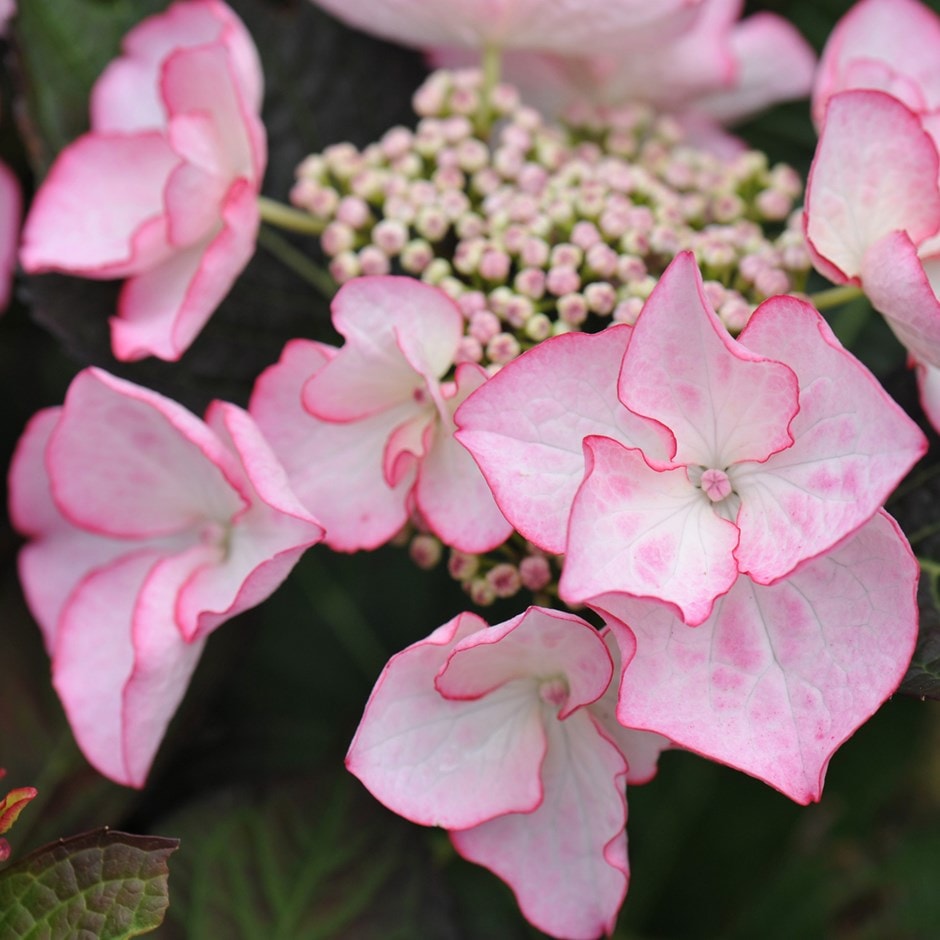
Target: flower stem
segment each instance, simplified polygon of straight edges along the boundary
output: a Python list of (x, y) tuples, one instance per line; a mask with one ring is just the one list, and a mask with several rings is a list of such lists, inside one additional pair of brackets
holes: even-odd
[(329, 273), (314, 262), (306, 255), (272, 229), (263, 225), (259, 231), (258, 241), (264, 248), (295, 273), (309, 283), (327, 300), (331, 300), (336, 292), (336, 285)]
[(303, 234), (318, 235), (322, 233), (324, 226), (322, 221), (307, 213), (264, 196), (258, 196), (258, 204), (262, 220), (271, 225), (287, 230)]
[(839, 306), (864, 295), (863, 291), (855, 285), (847, 284), (821, 291), (809, 296), (810, 302), (820, 311)]
[(493, 114), (491, 104), (492, 93), (499, 82), (501, 73), (502, 55), (501, 50), (498, 46), (489, 44), (483, 47), (481, 65), (483, 81), (480, 91), (480, 102), (476, 120), (477, 130), (482, 138), (487, 136), (492, 123)]

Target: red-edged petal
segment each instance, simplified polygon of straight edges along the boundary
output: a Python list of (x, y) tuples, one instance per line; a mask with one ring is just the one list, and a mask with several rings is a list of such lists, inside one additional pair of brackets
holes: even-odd
[(742, 576), (726, 596), (718, 600), (710, 620), (692, 630), (661, 605), (611, 595), (596, 599), (595, 606), (614, 616), (610, 624), (623, 648), (625, 662), (618, 714), (624, 725), (661, 732), (682, 746), (762, 779), (802, 804), (819, 799), (831, 754), (892, 694), (906, 670), (917, 636), (916, 587), (919, 569), (902, 534), (890, 517), (882, 513), (827, 555), (809, 562), (786, 579), (766, 588)]
[(377, 548), (398, 531), (407, 519), (406, 497), (414, 482), (414, 470), (390, 488), (383, 475), (383, 452), (396, 421), (407, 418), (402, 409), (410, 409), (410, 404), (357, 421), (344, 423), (327, 422), (314, 418), (301, 404), (301, 393), (305, 382), (337, 354), (334, 348), (302, 340), (288, 342), (278, 363), (263, 372), (257, 382), (248, 408), (285, 468), (294, 491), (326, 528), (325, 543), (335, 550), (346, 551)]
[(667, 268), (641, 311), (625, 356), (619, 382), (619, 397), (631, 411), (660, 423), (672, 433), (676, 441), (675, 462), (722, 470), (741, 459), (761, 460), (793, 443), (787, 427), (797, 410), (798, 385), (789, 367), (761, 356), (735, 343), (706, 300), (698, 267), (691, 252), (682, 252)]
[(940, 51), (940, 19), (935, 12), (916, 0), (864, 0), (855, 4), (836, 26), (828, 40), (821, 59), (813, 93), (813, 116), (818, 126), (823, 122), (827, 102), (835, 94), (845, 90), (864, 88), (884, 90), (914, 109), (940, 106), (940, 67), (937, 62)]
[(572, 940), (594, 940), (602, 934), (611, 934), (627, 889), (629, 874), (626, 850), (624, 780), (627, 766), (621, 753), (586, 711), (580, 711), (561, 721), (547, 720), (548, 748), (542, 770), (545, 798), (534, 812), (506, 814), (467, 830), (450, 833), (453, 844), (462, 857), (487, 867), (511, 886), (524, 916), (536, 927), (552, 936)]
[(791, 297), (774, 297), (760, 306), (739, 338), (741, 343), (754, 351), (779, 358), (793, 368), (800, 382), (800, 411), (791, 424), (794, 445), (761, 463), (745, 463), (732, 468), (732, 482), (742, 501), (736, 522), (742, 535), (735, 553), (740, 569), (764, 585), (789, 573), (800, 562), (823, 552), (868, 521), (928, 446), (923, 434), (861, 363), (845, 351), (821, 316), (810, 305)]
[(61, 152), (37, 194), (25, 222), (20, 259), (28, 273), (56, 270), (100, 278), (116, 278), (138, 273), (157, 263), (167, 255), (163, 218), (163, 192), (170, 173), (180, 160), (160, 133), (142, 133), (134, 135), (85, 134)]
[(616, 326), (594, 335), (571, 333), (543, 342), (507, 365), (465, 401), (454, 416), (459, 429), (456, 437), (470, 452), (479, 465), (504, 515), (524, 537), (548, 552), (564, 553), (571, 505), (584, 474), (583, 439), (590, 435), (602, 434), (640, 448), (657, 459), (665, 458), (672, 439), (663, 429), (630, 413), (617, 398), (618, 376), (631, 331), (629, 326)]
[(698, 624), (709, 616), (714, 599), (728, 590), (738, 574), (733, 554), (739, 536), (735, 525), (718, 515), (709, 499), (691, 483), (684, 467), (655, 471), (636, 449), (629, 450), (606, 438), (590, 437), (585, 440), (586, 476), (573, 504), (568, 535), (567, 553), (560, 583), (560, 596), (568, 603), (584, 603), (599, 594), (616, 591), (642, 597), (653, 597), (678, 607), (687, 623)]
[(434, 678), (455, 645), (470, 634), (487, 629), (483, 619), (465, 612), (390, 660), (376, 684), (346, 759), (347, 768), (387, 807), (416, 823), (463, 829), (504, 813), (533, 810), (543, 799), (539, 771), (546, 748), (541, 705), (533, 679), (508, 683), (479, 701), (446, 700), (434, 687)]
[(227, 521), (244, 505), (234, 486), (236, 461), (204, 423), (178, 404), (158, 394), (93, 368), (81, 372), (71, 383), (60, 418), (46, 449), (46, 464), (56, 505), (71, 523), (96, 534), (139, 539), (163, 536), (193, 526), (206, 518)]
[(564, 679), (565, 693), (561, 700), (550, 699), (559, 719), (567, 718), (572, 712), (599, 699), (609, 687), (613, 674), (613, 665), (605, 644), (593, 627), (573, 614), (530, 606), (524, 613), (503, 623), (462, 639), (450, 654), (434, 683), (438, 692), (447, 699), (472, 701), (485, 697), (505, 684), (524, 679), (549, 680), (559, 678)]
[[(446, 544), (468, 553), (487, 552), (504, 542), (514, 529), (500, 511), (486, 480), (466, 448), (454, 438), (452, 420), (446, 423), (442, 420), (436, 429), (431, 446), (420, 465), (415, 492), (416, 504), (431, 530)], [(455, 395), (445, 403), (450, 415), (469, 395), (487, 381), (486, 373), (474, 364), (464, 363), (457, 367)]]
[(357, 278), (342, 286), (332, 302), (334, 327), (347, 341), (336, 356), (304, 388), (304, 405), (316, 416), (329, 421), (346, 421), (364, 418), (408, 400), (424, 402), (429, 394), (428, 384), (434, 385), (452, 364), (463, 329), (463, 318), (455, 303), (441, 290), (408, 277), (380, 276)]
[(151, 573), (159, 563), (159, 555), (151, 550), (124, 557), (88, 576), (75, 593), (64, 611), (53, 657), (53, 680), (78, 743), (88, 760), (104, 775), (127, 786), (142, 786), (166, 727), (183, 694), (203, 645), (184, 643), (166, 607), (167, 595), (147, 598), (138, 613), (136, 607)]
[(936, 146), (913, 112), (896, 99), (880, 91), (848, 91), (831, 97), (807, 185), (804, 219), (808, 243), (815, 265), (827, 278), (840, 282), (859, 278), (866, 252), (876, 243), (893, 231), (905, 231), (915, 244), (935, 233), (940, 225), (940, 189), (937, 182), (940, 165)]
[(901, 342), (919, 361), (940, 365), (940, 303), (932, 282), (940, 284), (940, 258), (920, 259), (917, 249), (904, 232), (893, 232), (874, 244), (865, 254), (862, 267), (862, 279), (865, 291), (873, 306), (884, 315), (888, 324)]
[(916, 363), (916, 369), (917, 381), (921, 404), (924, 412), (934, 429), (940, 431), (940, 368), (922, 363)]
[(254, 253), (257, 233), (260, 222), (256, 189), (246, 180), (240, 179), (231, 184), (220, 210), (221, 227), (208, 244), (199, 244), (176, 254), (164, 263), (125, 282), (119, 301), (119, 316), (111, 320), (113, 350), (116, 357), (126, 361), (153, 355), (168, 361), (177, 361), (193, 341), (228, 292)]

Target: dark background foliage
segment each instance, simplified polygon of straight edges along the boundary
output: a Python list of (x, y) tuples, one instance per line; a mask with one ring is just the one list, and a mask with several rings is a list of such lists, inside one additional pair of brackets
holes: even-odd
[[(443, 572), (420, 573), (394, 548), (348, 558), (313, 549), (274, 598), (223, 627), (213, 638), (143, 792), (124, 790), (101, 779), (78, 754), (48, 680), (48, 662), (14, 577), (18, 539), (4, 518), (0, 529), (0, 766), (8, 767), (10, 786), (35, 785), (41, 792), (10, 836), (16, 854), (73, 832), (103, 825), (182, 838), (171, 865), (169, 918), (156, 935), (167, 938), (317, 938), (467, 940), (540, 936), (520, 918), (509, 890), (488, 873), (457, 858), (444, 834), (411, 826), (386, 813), (342, 768), (342, 758), (375, 677), (388, 656), (464, 609), (465, 600)], [(687, 753), (667, 753), (654, 783), (631, 790), (629, 832), (634, 876), (617, 938), (741, 937), (930, 938), (940, 924), (940, 730), (936, 703), (918, 697), (935, 692), (940, 663), (939, 617), (925, 588), (924, 640), (905, 695), (897, 695), (834, 757), (822, 803), (801, 809), (761, 783)], [(172, 395), (198, 411), (214, 396), (245, 403), (252, 380), (291, 335), (329, 337), (327, 303), (262, 248), (243, 277), (182, 363), (116, 364), (109, 354), (106, 320), (114, 304), (115, 286), (52, 276), (19, 280), (16, 300), (0, 325), (0, 456), (5, 466), (26, 419), (39, 407), (59, 403), (74, 372), (91, 362)], [(298, 160), (338, 139), (366, 143), (393, 123), (409, 121), (408, 97), (424, 73), (420, 56), (345, 30), (305, 0), (232, 0), (259, 44), (268, 87), (264, 111), (272, 158), (264, 192), (284, 200)], [(87, 91), (129, 27), (163, 0), (20, 0), (20, 18), (5, 52), (0, 152), (22, 175), (27, 193), (61, 147), (87, 127)], [(917, 417), (916, 397), (898, 346), (863, 304), (839, 312), (834, 325)], [(775, 109), (741, 130), (752, 143), (806, 171), (815, 141), (804, 102)], [(817, 49), (848, 4), (844, 0), (770, 0), (748, 5), (792, 18)], [(911, 534), (940, 516), (937, 477), (927, 477), (890, 506)], [(926, 535), (916, 548), (938, 557), (936, 539)]]

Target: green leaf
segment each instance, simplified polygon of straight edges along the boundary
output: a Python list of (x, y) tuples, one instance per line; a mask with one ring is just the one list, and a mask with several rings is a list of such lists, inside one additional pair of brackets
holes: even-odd
[(0, 874), (0, 935), (7, 940), (57, 940), (91, 935), (101, 940), (118, 940), (149, 932), (161, 924), (168, 905), (168, 877), (167, 858), (180, 845), (177, 839), (130, 835), (105, 828), (66, 839), (40, 849)]

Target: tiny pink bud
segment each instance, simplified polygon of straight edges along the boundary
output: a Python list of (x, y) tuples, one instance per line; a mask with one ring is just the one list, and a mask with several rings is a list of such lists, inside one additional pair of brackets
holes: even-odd
[(428, 534), (417, 534), (411, 541), (409, 547), (409, 554), (412, 560), (421, 568), (427, 570), (434, 568), (439, 562), (442, 556), (442, 544), (435, 536)]
[(389, 258), (381, 249), (374, 245), (366, 245), (358, 254), (362, 274), (368, 276), (375, 276), (388, 274), (390, 270), (390, 262)]
[(522, 584), (526, 589), (535, 592), (542, 590), (549, 584), (552, 578), (550, 561), (543, 555), (531, 555), (520, 560), (519, 571)]
[(354, 230), (346, 223), (335, 221), (327, 225), (321, 236), (321, 245), (325, 253), (331, 257), (350, 250), (354, 246), (356, 238)]
[(512, 334), (503, 332), (492, 338), (486, 345), (486, 354), (489, 361), (503, 365), (515, 358), (521, 353), (521, 348), (517, 339)]
[(492, 568), (486, 575), (486, 581), (492, 588), (496, 597), (507, 598), (514, 596), (522, 586), (520, 575), (517, 567), (508, 563), (501, 563)]
[(482, 310), (472, 314), (469, 321), (468, 334), (484, 345), (501, 333), (502, 327), (499, 317), (489, 310)]
[(401, 253), (408, 241), (408, 228), (398, 220), (383, 219), (372, 229), (372, 242), (386, 254), (390, 256)]
[(479, 266), (479, 273), (484, 279), (492, 281), (504, 281), (508, 276), (511, 264), (511, 259), (507, 253), (490, 247), (483, 252)]
[(448, 571), (452, 578), (459, 581), (465, 581), (475, 576), (479, 568), (480, 556), (461, 552), (455, 549), (451, 549), (448, 561)]
[(355, 229), (363, 227), (370, 221), (371, 215), (368, 205), (362, 198), (355, 196), (347, 196), (341, 199), (336, 211), (336, 218)]
[(355, 252), (345, 251), (337, 255), (329, 262), (328, 269), (332, 278), (337, 284), (341, 285), (358, 276), (362, 273), (360, 260)]
[(581, 284), (581, 279), (575, 268), (564, 266), (558, 266), (550, 268), (546, 277), (546, 286), (549, 291), (557, 296), (577, 292)]

